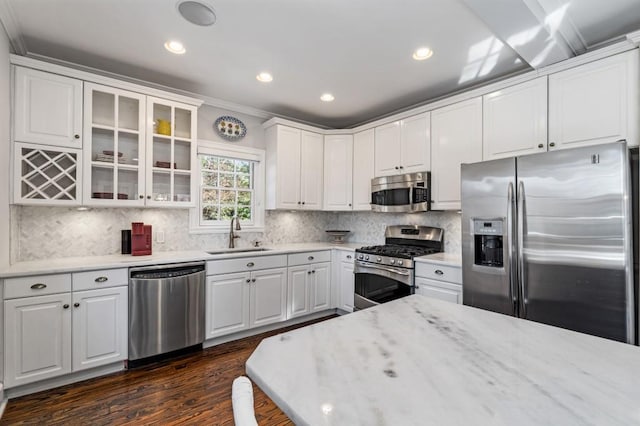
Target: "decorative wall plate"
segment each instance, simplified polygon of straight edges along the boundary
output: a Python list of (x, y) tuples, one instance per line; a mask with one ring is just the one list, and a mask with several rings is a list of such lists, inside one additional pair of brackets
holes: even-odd
[(247, 131), (246, 127), (243, 122), (238, 119), (234, 117), (228, 116), (221, 116), (215, 121), (214, 126), (218, 134), (224, 139), (230, 141), (236, 141), (242, 139), (246, 135)]

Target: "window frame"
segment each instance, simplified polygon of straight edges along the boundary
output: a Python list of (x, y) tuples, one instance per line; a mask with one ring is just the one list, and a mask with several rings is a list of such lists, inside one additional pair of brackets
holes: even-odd
[(253, 192), (254, 196), (253, 211), (253, 224), (240, 222), (243, 232), (264, 232), (265, 204), (265, 150), (261, 149), (204, 140), (199, 140), (197, 145), (196, 166), (195, 174), (197, 177), (196, 186), (198, 193), (195, 207), (189, 210), (190, 222), (189, 232), (197, 234), (212, 233), (225, 233), (229, 232), (230, 221), (221, 221), (215, 224), (202, 224), (200, 220), (202, 212), (202, 169), (199, 155), (210, 155), (254, 162), (253, 178), (254, 182)]

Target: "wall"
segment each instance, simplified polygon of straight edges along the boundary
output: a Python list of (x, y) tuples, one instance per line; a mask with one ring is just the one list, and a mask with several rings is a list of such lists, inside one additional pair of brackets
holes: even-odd
[[(262, 149), (265, 149), (265, 144), (264, 131), (261, 124), (266, 120), (260, 118), (243, 114), (228, 111), (207, 105), (202, 105), (198, 111), (198, 139), (230, 143), (237, 145)], [(239, 119), (244, 123), (247, 129), (247, 133), (245, 137), (239, 141), (235, 142), (227, 142), (218, 135), (213, 126), (218, 117), (229, 115)]]
[(0, 24), (0, 268), (8, 266), (10, 259), (10, 231), (9, 192), (10, 186), (9, 182), (10, 156), (10, 75), (9, 55), (10, 51), (9, 38)]

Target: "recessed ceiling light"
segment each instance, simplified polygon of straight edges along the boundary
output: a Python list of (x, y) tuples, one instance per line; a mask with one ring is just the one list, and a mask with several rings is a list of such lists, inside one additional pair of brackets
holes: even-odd
[(173, 40), (169, 40), (171, 41), (167, 41), (164, 45), (167, 50), (172, 53), (177, 54), (183, 54), (187, 51), (186, 50), (181, 42)]
[(256, 76), (256, 79), (261, 82), (267, 83), (272, 81), (273, 80), (273, 76), (270, 73), (266, 72), (262, 72)]
[(216, 20), (216, 16), (212, 7), (202, 2), (189, 0), (180, 1), (177, 6), (179, 13), (188, 21), (196, 25), (203, 26), (209, 26), (214, 24)]
[(430, 48), (426, 47), (421, 47), (417, 49), (416, 49), (413, 54), (413, 59), (420, 61), (423, 60), (430, 58), (433, 54), (433, 52)]
[(325, 93), (321, 95), (320, 99), (325, 102), (330, 102), (334, 100), (336, 98), (331, 94), (329, 93)]

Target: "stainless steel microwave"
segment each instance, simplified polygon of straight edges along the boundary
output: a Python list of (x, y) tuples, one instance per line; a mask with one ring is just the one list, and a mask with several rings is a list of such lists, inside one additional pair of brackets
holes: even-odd
[(418, 172), (399, 175), (380, 177), (371, 179), (371, 207), (373, 211), (384, 212), (422, 212), (429, 211), (431, 207), (431, 201), (430, 172)]

